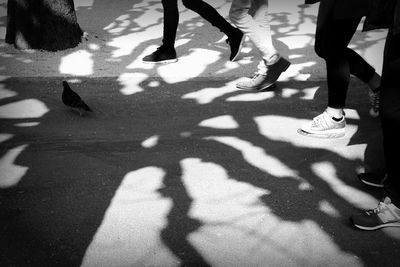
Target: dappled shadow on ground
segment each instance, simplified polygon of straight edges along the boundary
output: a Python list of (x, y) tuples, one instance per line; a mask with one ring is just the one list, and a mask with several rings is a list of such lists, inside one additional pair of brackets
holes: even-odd
[[(358, 169), (364, 166), (364, 152), (372, 151), (371, 162), (381, 161), (378, 155), (380, 138), (379, 121), (368, 118), (367, 91), (359, 82), (352, 83), (348, 99), (347, 138), (336, 140), (315, 140), (297, 135), (296, 130), (300, 124), (320, 112), (326, 105), (325, 82), (295, 81), (289, 79), (315, 72), (317, 61), (310, 62), (313, 33), (300, 33), (305, 23), (315, 23), (315, 15), (307, 15), (305, 7), (299, 8), (299, 21), (292, 22), (290, 12), (271, 13), (277, 46), (282, 53), (292, 59), (294, 71), (272, 92), (255, 93), (235, 90), (235, 82), (218, 78), (246, 76), (254, 71), (256, 51), (245, 52), (243, 62), (227, 63), (228, 51), (221, 34), (215, 31), (200, 18), (185, 10), (178, 34), (178, 52), (182, 59), (174, 65), (145, 67), (139, 61), (147, 48), (160, 42), (160, 37), (148, 37), (149, 33), (161, 28), (159, 1), (140, 1), (133, 4), (124, 0), (117, 8), (109, 8), (105, 1), (95, 0), (90, 7), (77, 7), (78, 18), (91, 19), (95, 13), (101, 22), (97, 28), (89, 28), (90, 40), (81, 46), (90, 56), (94, 75), (107, 65), (115, 67), (119, 78), (85, 79), (67, 72), (61, 74), (77, 79), (71, 85), (95, 111), (81, 118), (60, 103), (61, 83), (60, 78), (24, 79), (3, 78), (0, 102), (1, 169), (8, 174), (1, 177), (0, 204), (4, 214), (0, 219), (2, 263), (6, 265), (75, 266), (109, 266), (118, 265), (141, 266), (210, 265), (214, 266), (253, 265), (317, 265), (337, 263), (344, 265), (359, 265), (393, 264), (399, 252), (397, 236), (391, 230), (366, 233), (355, 230), (347, 220), (353, 208), (371, 205), (380, 194), (361, 186), (355, 176)], [(360, 41), (366, 36), (359, 34), (355, 46), (362, 50), (374, 45), (380, 40)], [(96, 49), (106, 50), (107, 57), (96, 57)], [(194, 58), (203, 64), (191, 72)], [(302, 36), (301, 45), (290, 46), (297, 37)], [(202, 58), (202, 52), (211, 50), (212, 58)], [(150, 24), (145, 14), (158, 14)], [(62, 69), (63, 61), (59, 58), (54, 68)], [(132, 44), (127, 37), (131, 35), (139, 40)], [(197, 79), (210, 76), (211, 72), (216, 79)], [(372, 144), (378, 148), (366, 150)]]
[[(63, 106), (60, 101), (61, 85), (58, 80), (11, 80), (3, 82), (4, 88), (17, 94), (1, 100), (2, 107), (33, 98), (44, 104), (35, 108), (37, 112), (16, 113), (11, 119), (2, 113), (1, 126), (2, 140), (2, 168), (17, 178), (18, 170), (24, 169), (16, 183), (2, 181), (1, 209), (18, 211), (1, 219), (3, 263), (11, 265), (56, 265), (75, 266), (81, 264), (88, 266), (128, 264), (133, 265), (204, 265), (227, 266), (234, 261), (256, 265), (268, 260), (278, 264), (310, 265), (337, 262), (355, 265), (361, 262), (372, 266), (378, 262), (392, 264), (397, 255), (396, 240), (381, 231), (366, 234), (353, 228), (348, 219), (354, 207), (370, 203), (380, 194), (365, 188), (356, 180), (356, 171), (363, 163), (363, 145), (377, 141), (379, 122), (368, 117), (367, 96), (358, 83), (353, 85), (357, 90), (349, 95), (349, 111), (356, 111), (360, 118), (349, 119), (348, 138), (330, 141), (310, 139), (299, 135), (295, 131), (303, 119), (312, 117), (327, 96), (320, 89), (313, 100), (307, 98), (308, 89), (324, 87), (324, 82), (282, 82), (275, 92), (253, 93), (234, 90), (207, 101), (200, 97), (207, 89), (209, 97), (219, 90), (235, 87), (221, 81), (184, 81), (173, 86), (153, 77), (142, 84), (143, 92), (130, 96), (118, 93), (119, 84), (111, 79), (87, 80), (72, 85), (93, 109), (94, 113), (81, 117)], [(371, 135), (357, 134), (357, 130), (370, 131)], [(313, 247), (314, 255), (309, 255), (309, 247)], [(19, 112), (26, 110), (22, 103)]]

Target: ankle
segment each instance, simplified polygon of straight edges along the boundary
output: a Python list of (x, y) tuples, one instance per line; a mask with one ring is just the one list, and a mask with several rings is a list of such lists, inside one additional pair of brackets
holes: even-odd
[(373, 76), (368, 83), (368, 85), (371, 90), (371, 91), (375, 93), (375, 92), (379, 91), (381, 82), (381, 77), (376, 73), (375, 72)]
[(343, 109), (341, 108), (337, 108), (327, 107), (326, 112), (335, 120), (339, 121), (343, 118), (344, 114)]
[(276, 53), (272, 54), (273, 55), (267, 57), (263, 57), (263, 59), (265, 63), (266, 66), (267, 64), (267, 66), (275, 64), (281, 57), (279, 53)]

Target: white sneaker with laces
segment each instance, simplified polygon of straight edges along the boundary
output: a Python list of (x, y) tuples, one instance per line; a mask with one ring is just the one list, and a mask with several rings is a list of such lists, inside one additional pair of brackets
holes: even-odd
[(340, 121), (335, 121), (332, 116), (330, 116), (325, 110), (323, 113), (317, 116), (310, 122), (303, 125), (298, 131), (301, 134), (308, 136), (316, 137), (321, 138), (337, 138), (345, 136), (345, 126), (346, 124), (344, 116), (342, 117)]

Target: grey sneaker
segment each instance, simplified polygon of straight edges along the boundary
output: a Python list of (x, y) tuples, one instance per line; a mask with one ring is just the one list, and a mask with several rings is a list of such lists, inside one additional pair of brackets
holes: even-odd
[(345, 127), (346, 123), (345, 121), (345, 117), (343, 116), (340, 121), (335, 121), (332, 116), (330, 116), (325, 110), (323, 113), (317, 116), (310, 122), (303, 125), (298, 131), (300, 134), (313, 137), (324, 138), (337, 138), (345, 136)]
[(391, 201), (389, 197), (387, 197), (381, 202), (380, 202), (377, 208), (370, 210), (362, 211), (358, 211), (353, 214), (351, 218), (355, 226), (360, 229), (365, 230), (374, 230), (385, 227), (400, 227), (400, 209), (394, 205)]
[(266, 70), (260, 70), (255, 74), (253, 78), (237, 83), (237, 88), (247, 90), (255, 90), (260, 91), (265, 90), (273, 86), (278, 79), (282, 72), (286, 71), (290, 67), (291, 63), (281, 56), (274, 64), (270, 65), (266, 65)]

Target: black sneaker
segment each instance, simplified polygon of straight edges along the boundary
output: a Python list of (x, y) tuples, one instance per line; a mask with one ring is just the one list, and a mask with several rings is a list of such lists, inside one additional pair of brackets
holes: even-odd
[(365, 173), (361, 173), (357, 175), (360, 181), (365, 184), (369, 186), (380, 188), (384, 187), (384, 183), (387, 178), (387, 175), (380, 175), (375, 173), (367, 172)]
[(175, 49), (168, 49), (163, 46), (159, 46), (156, 51), (144, 57), (142, 60), (144, 63), (157, 64), (163, 64), (177, 62), (177, 57)]
[(280, 57), (274, 64), (270, 65), (266, 65), (266, 70), (259, 70), (253, 78), (237, 83), (237, 88), (247, 90), (255, 90), (260, 91), (265, 90), (273, 86), (278, 79), (282, 72), (287, 70), (291, 64), (289, 61), (282, 57)]
[(240, 53), (240, 51), (243, 45), (245, 39), (245, 35), (239, 30), (237, 28), (237, 31), (225, 41), (230, 45), (231, 52), (230, 59), (230, 61), (235, 61)]

